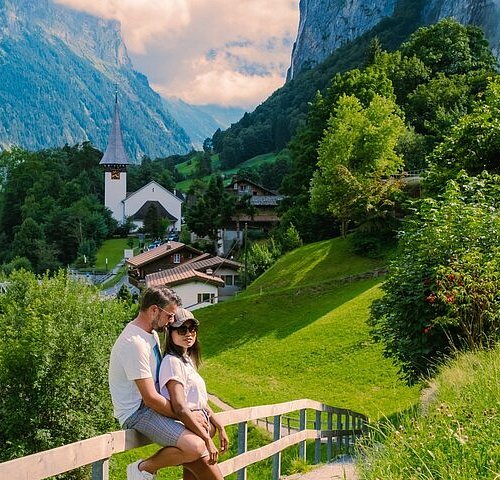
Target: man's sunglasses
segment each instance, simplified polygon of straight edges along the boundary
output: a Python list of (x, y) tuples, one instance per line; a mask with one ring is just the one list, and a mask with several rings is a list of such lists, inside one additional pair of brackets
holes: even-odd
[(197, 325), (185, 326), (187, 325), (182, 325), (179, 327), (169, 327), (173, 330), (176, 330), (179, 334), (179, 335), (183, 336), (187, 335), (188, 331), (190, 333), (197, 333), (198, 331), (198, 327)]

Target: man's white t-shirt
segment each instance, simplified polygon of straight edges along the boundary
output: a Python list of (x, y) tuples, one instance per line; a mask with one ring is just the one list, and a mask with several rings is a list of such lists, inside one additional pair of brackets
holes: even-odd
[(142, 402), (142, 398), (135, 382), (136, 379), (152, 378), (156, 383), (157, 360), (153, 349), (155, 345), (159, 345), (159, 339), (156, 332), (149, 333), (130, 322), (124, 329), (116, 341), (111, 351), (108, 380), (114, 409), (114, 415), (123, 427), (125, 420), (138, 410)]
[(204, 380), (197, 371), (189, 357), (184, 357), (185, 361), (177, 356), (169, 354), (163, 358), (160, 369), (159, 378), (160, 393), (166, 398), (170, 400), (170, 396), (166, 385), (169, 380), (175, 380), (182, 384), (184, 389), (187, 406), (190, 410), (205, 409), (208, 405), (208, 397)]

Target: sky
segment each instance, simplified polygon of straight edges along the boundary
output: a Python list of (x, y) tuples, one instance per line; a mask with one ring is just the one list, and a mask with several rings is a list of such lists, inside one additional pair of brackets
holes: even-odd
[(299, 17), (298, 0), (55, 0), (59, 3), (107, 19), (120, 20), (123, 37), (135, 69), (145, 74), (156, 91), (164, 96), (176, 96), (191, 104), (215, 104), (227, 106), (237, 106), (251, 110), (283, 84), (290, 62), (292, 47), (296, 37)]

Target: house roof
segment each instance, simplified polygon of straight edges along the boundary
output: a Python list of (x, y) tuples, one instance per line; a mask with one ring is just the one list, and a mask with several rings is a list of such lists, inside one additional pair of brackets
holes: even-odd
[(184, 200), (175, 195), (156, 181), (152, 180), (134, 192), (127, 192), (127, 197), (126, 195), (125, 201), (127, 201), (134, 196), (138, 194), (143, 190), (146, 189), (152, 185), (159, 188), (160, 189), (167, 193), (175, 199), (180, 202), (183, 202)]
[(132, 164), (127, 155), (124, 146), (120, 122), (117, 99), (115, 99), (114, 116), (106, 150), (100, 162), (100, 165), (127, 165)]
[(202, 272), (197, 271), (192, 268), (187, 268), (181, 271), (177, 268), (174, 269), (166, 270), (149, 274), (145, 277), (146, 286), (170, 285), (171, 286), (187, 283), (198, 280), (204, 283), (210, 283), (218, 287), (224, 285), (224, 281), (220, 277), (208, 275)]
[(237, 175), (234, 175), (231, 181), (227, 187), (226, 188), (226, 189), (232, 187), (235, 183), (244, 182), (252, 185), (266, 192), (271, 196), (275, 196), (278, 194), (277, 193), (271, 190), (244, 177), (241, 177)]
[(183, 263), (183, 265), (189, 264), (195, 262), (212, 257), (213, 256), (209, 253), (203, 253), (203, 254), (188, 260)]
[(198, 257), (193, 259), (193, 261), (189, 264), (192, 268), (197, 269), (215, 268), (219, 268), (223, 266), (237, 270), (243, 267), (243, 264), (232, 260), (229, 260), (219, 256), (215, 256), (208, 258), (202, 258)]
[(181, 250), (184, 248), (189, 250), (197, 254), (202, 254), (203, 252), (192, 247), (179, 242), (171, 241), (157, 247), (153, 249), (130, 258), (126, 262), (133, 267), (139, 267)]
[(284, 197), (280, 195), (274, 195), (270, 196), (266, 195), (257, 196), (259, 195), (255, 195), (250, 198), (250, 204), (256, 206), (277, 206), (278, 202), (282, 200)]
[(178, 219), (167, 211), (165, 207), (159, 202), (155, 200), (154, 201), (148, 200), (130, 217), (135, 220), (139, 219), (143, 219), (145, 218), (150, 207), (153, 206), (156, 210), (159, 217), (165, 218), (171, 221), (176, 222)]

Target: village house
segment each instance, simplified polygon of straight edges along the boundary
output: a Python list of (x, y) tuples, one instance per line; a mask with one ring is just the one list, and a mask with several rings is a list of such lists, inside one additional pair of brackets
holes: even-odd
[(203, 254), (203, 252), (191, 246), (179, 242), (169, 241), (149, 250), (127, 259), (126, 261), (130, 283), (138, 287), (143, 287), (146, 275), (176, 267), (183, 263)]
[(235, 241), (241, 243), (243, 239), (243, 231), (246, 223), (248, 228), (255, 229), (267, 232), (275, 226), (279, 221), (277, 210), (279, 203), (284, 197), (271, 190), (264, 187), (248, 179), (235, 175), (225, 189), (230, 195), (245, 196), (249, 196), (249, 202), (254, 211), (252, 215), (242, 211), (237, 211), (225, 228), (221, 233), (221, 237), (223, 245), (222, 251), (227, 252)]
[(240, 290), (239, 271), (243, 265), (232, 260), (202, 252), (188, 245), (177, 242), (169, 242), (130, 258), (126, 262), (129, 269), (129, 277), (130, 283), (137, 287), (160, 285), (167, 285), (175, 288), (176, 292), (181, 296), (184, 305), (197, 308), (223, 300), (233, 295)]

